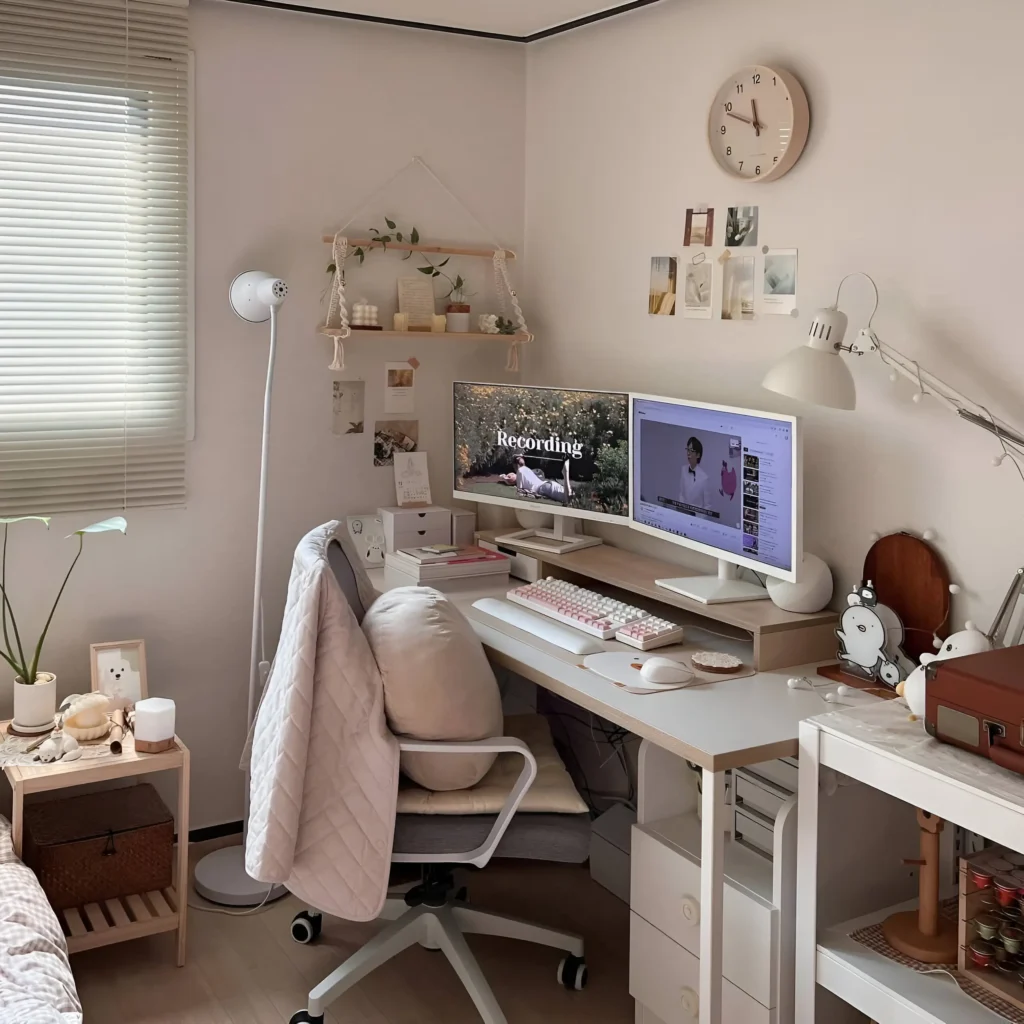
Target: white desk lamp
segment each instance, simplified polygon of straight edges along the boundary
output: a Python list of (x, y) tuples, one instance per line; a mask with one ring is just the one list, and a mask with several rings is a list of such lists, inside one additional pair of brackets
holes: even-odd
[[(269, 663), (261, 659), (262, 643), (262, 585), (272, 387), (277, 345), (277, 312), (287, 295), (288, 287), (284, 281), (263, 272), (251, 271), (236, 276), (229, 289), (229, 301), (234, 312), (242, 319), (252, 323), (270, 322), (270, 344), (263, 416), (253, 612), (246, 732), (251, 728), (258, 699), (269, 670)], [(224, 848), (207, 855), (197, 863), (195, 871), (195, 888), (200, 895), (213, 902), (233, 906), (256, 906), (284, 896), (287, 892), (283, 885), (269, 885), (251, 878), (244, 869), (244, 844)], [(244, 816), (247, 829), (249, 805), (249, 773), (245, 771)]]
[[(972, 400), (924, 369), (916, 362), (880, 340), (871, 325), (878, 306), (878, 291), (874, 281), (866, 274), (859, 272), (842, 278), (833, 304), (816, 312), (812, 320), (806, 344), (788, 354), (769, 371), (761, 384), (768, 390), (813, 404), (834, 408), (853, 410), (856, 405), (856, 390), (851, 371), (841, 356), (841, 352), (859, 356), (876, 353), (890, 369), (890, 380), (903, 376), (918, 387), (912, 399), (919, 403), (924, 396), (932, 396), (961, 418), (994, 434), (999, 441), (1003, 451), (992, 460), (997, 466), (1009, 457), (1024, 478), (1024, 437), (1018, 429), (993, 415), (982, 405)], [(838, 308), (839, 294), (844, 283), (854, 276), (864, 277), (872, 286), (876, 303), (866, 326), (859, 331), (857, 341), (852, 345), (843, 345), (848, 322), (846, 315)]]

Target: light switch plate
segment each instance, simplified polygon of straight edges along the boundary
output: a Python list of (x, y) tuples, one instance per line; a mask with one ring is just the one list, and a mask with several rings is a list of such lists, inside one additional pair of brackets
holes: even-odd
[(385, 542), (383, 525), (380, 516), (372, 515), (347, 516), (347, 525), (350, 536), (364, 566), (368, 568), (380, 567), (384, 565)]

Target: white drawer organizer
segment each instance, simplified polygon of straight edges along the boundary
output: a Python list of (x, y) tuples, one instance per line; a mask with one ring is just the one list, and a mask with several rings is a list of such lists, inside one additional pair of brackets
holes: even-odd
[(390, 507), (377, 509), (382, 521), (385, 538), (385, 550), (390, 554), (400, 549), (435, 544), (450, 544), (452, 540), (452, 514), (450, 509), (440, 506), (406, 508)]
[[(732, 771), (733, 833), (724, 855), (722, 1020), (728, 1024), (792, 1024), (794, 1017), (794, 926), (795, 922), (797, 761), (786, 758)], [(636, 1001), (635, 1024), (696, 1024), (700, 1008), (701, 832), (695, 776), (685, 762), (645, 741), (640, 748), (638, 824), (633, 828), (631, 850), (630, 993)], [(900, 866), (901, 855), (912, 856), (917, 842), (916, 822), (903, 805), (861, 785), (841, 785), (833, 775), (825, 788), (822, 810), (828, 816), (828, 870), (822, 874), (819, 902), (826, 920), (839, 921), (885, 893), (896, 900), (912, 895), (915, 885), (911, 870)], [(856, 886), (834, 884), (842, 877), (858, 879)]]

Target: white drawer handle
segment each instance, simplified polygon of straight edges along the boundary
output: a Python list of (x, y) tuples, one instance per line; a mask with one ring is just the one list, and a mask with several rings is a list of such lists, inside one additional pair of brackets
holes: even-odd
[(681, 989), (680, 998), (681, 1006), (683, 1011), (695, 1019), (699, 1016), (699, 996), (697, 991), (690, 987), (685, 987)]
[(681, 909), (682, 915), (685, 921), (692, 925), (698, 925), (700, 921), (700, 904), (698, 900), (691, 895), (683, 895), (681, 902)]

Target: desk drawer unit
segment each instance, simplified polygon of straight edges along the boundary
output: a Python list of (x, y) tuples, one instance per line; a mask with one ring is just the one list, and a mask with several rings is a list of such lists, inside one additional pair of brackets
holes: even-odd
[[(633, 828), (630, 909), (696, 958), (700, 951), (700, 864), (642, 828)], [(723, 975), (765, 1007), (774, 1007), (776, 999), (773, 983), (775, 909), (761, 898), (731, 884), (727, 875), (723, 903)], [(638, 954), (631, 945), (631, 964)]]
[[(630, 995), (666, 1024), (692, 1024), (699, 1019), (699, 960), (633, 911), (630, 916), (630, 966), (629, 987)], [(776, 1015), (729, 981), (723, 979), (722, 994), (722, 1024), (776, 1024)]]
[(451, 544), (452, 528), (451, 513), (449, 509), (437, 507), (431, 508), (383, 508), (378, 510), (381, 517), (384, 530), (386, 551), (391, 552), (405, 548), (433, 544)]

